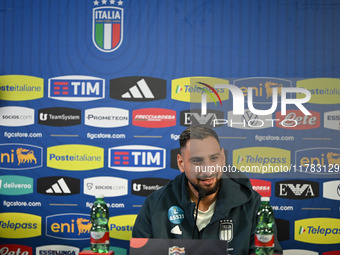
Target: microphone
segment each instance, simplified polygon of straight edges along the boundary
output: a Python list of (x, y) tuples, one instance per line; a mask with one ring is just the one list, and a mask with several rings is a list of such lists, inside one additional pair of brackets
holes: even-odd
[(194, 239), (195, 234), (195, 230), (197, 221), (198, 213), (198, 207), (201, 200), (203, 198), (207, 195), (207, 191), (205, 189), (199, 188), (198, 193), (198, 199), (195, 210), (195, 214), (194, 225), (192, 235), (192, 239)]

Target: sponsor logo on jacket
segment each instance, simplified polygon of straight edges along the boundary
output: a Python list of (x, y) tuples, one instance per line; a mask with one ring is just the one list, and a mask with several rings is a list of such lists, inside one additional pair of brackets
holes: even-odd
[(88, 76), (74, 75), (64, 76), (49, 78), (49, 90), (48, 97), (53, 99), (65, 101), (72, 101), (74, 102), (91, 101), (105, 98), (105, 80), (100, 78)]
[(26, 126), (34, 124), (34, 109), (29, 108), (25, 107), (13, 106), (9, 106), (7, 107), (0, 107), (0, 126), (17, 127), (22, 126)]
[(15, 170), (25, 170), (30, 169), (37, 168), (42, 166), (42, 148), (37, 146), (26, 144), (22, 144), (11, 143), (7, 144), (0, 144), (0, 169)]
[(306, 199), (315, 198), (319, 197), (319, 183), (311, 181), (299, 180), (288, 180), (286, 181), (276, 182), (275, 185), (275, 196), (288, 199)]
[(38, 123), (42, 125), (53, 126), (61, 127), (68, 126), (78, 125), (81, 124), (81, 111), (77, 109), (62, 107), (57, 107), (53, 108), (49, 108), (41, 109), (38, 112)]
[(121, 146), (115, 147), (109, 149), (109, 167), (114, 169), (126, 171), (135, 171), (137, 172), (142, 171), (151, 171), (163, 169), (165, 168), (166, 158), (166, 150), (162, 148), (150, 146), (138, 145), (129, 145), (125, 146)]
[(32, 100), (36, 99), (43, 98), (44, 94), (44, 80), (41, 78), (32, 76), (20, 75), (4, 75), (0, 77), (0, 100), (17, 101), (21, 101)]
[(309, 218), (295, 221), (295, 235), (294, 240), (307, 243), (318, 244), (338, 244), (340, 236), (340, 219), (330, 218)]
[(110, 98), (119, 100), (137, 102), (158, 100), (166, 98), (166, 80), (157, 78), (149, 77), (136, 76), (132, 77), (128, 77), (118, 78), (110, 80)]

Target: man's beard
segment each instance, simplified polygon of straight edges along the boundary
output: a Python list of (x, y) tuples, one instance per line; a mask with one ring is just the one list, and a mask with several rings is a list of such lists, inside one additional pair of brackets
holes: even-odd
[(192, 182), (188, 179), (188, 180), (193, 187), (199, 194), (200, 196), (205, 197), (203, 196), (208, 196), (215, 193), (219, 189), (221, 181), (220, 179), (219, 179), (214, 187), (210, 189), (207, 189), (203, 188), (199, 185)]

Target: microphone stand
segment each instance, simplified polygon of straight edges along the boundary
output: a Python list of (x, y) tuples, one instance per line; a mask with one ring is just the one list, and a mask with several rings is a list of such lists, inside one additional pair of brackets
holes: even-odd
[(206, 190), (202, 189), (199, 189), (199, 194), (198, 199), (195, 210), (195, 214), (194, 225), (192, 235), (192, 239), (194, 239), (195, 235), (195, 231), (197, 220), (198, 214), (198, 210), (199, 204), (202, 198), (204, 198), (206, 195)]

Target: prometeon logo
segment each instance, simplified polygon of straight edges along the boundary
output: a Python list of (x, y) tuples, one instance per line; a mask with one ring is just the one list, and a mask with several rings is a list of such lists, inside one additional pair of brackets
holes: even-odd
[(23, 126), (33, 125), (34, 123), (34, 112), (35, 110), (31, 108), (15, 106), (10, 106), (8, 107), (0, 107), (0, 126), (16, 127)]
[[(116, 50), (121, 46), (123, 39), (124, 17), (123, 1), (104, 1), (94, 0), (94, 6), (99, 6), (100, 3), (105, 6), (93, 8), (92, 27), (92, 39), (94, 44), (97, 49), (103, 52), (107, 53), (112, 52)], [(117, 7), (111, 6), (117, 3)]]
[(62, 239), (67, 240), (83, 240), (90, 239), (90, 230), (92, 225), (88, 214), (65, 213), (67, 214), (60, 214), (48, 216), (46, 218), (46, 236), (54, 238)]
[(340, 229), (339, 227), (340, 223), (340, 219), (330, 218), (311, 218), (305, 219), (295, 221), (295, 235), (294, 240), (307, 243), (318, 244), (338, 244), (340, 236)]
[(24, 170), (42, 167), (42, 148), (37, 146), (26, 144), (22, 144), (11, 143), (7, 144), (0, 144), (0, 169), (13, 170)]
[(319, 197), (319, 183), (310, 181), (298, 180), (288, 180), (286, 181), (276, 182), (275, 185), (275, 196), (288, 199), (308, 199), (315, 198)]
[(97, 107), (99, 108), (94, 108), (85, 110), (85, 125), (90, 126), (104, 128), (112, 128), (125, 126), (129, 125), (129, 111), (124, 109), (109, 107)]
[(170, 180), (169, 179), (157, 178), (140, 178), (142, 179), (138, 179), (132, 180), (131, 189), (131, 193), (134, 195), (142, 196), (146, 197), (155, 191), (161, 188), (167, 184)]
[(81, 110), (71, 108), (61, 107), (56, 107), (54, 108), (50, 108), (40, 109), (38, 112), (38, 123), (42, 125), (53, 126), (60, 127), (77, 125), (81, 124)]
[(133, 77), (128, 77), (118, 78), (110, 80), (110, 98), (115, 99), (126, 101), (138, 102), (159, 100), (166, 98), (166, 80), (157, 78), (149, 77), (135, 76)]
[(126, 146), (122, 146), (114, 147), (109, 149), (109, 163), (108, 167), (119, 170), (128, 171), (133, 171), (138, 172), (159, 170), (165, 168), (166, 158), (166, 150), (162, 148), (150, 146), (136, 145), (128, 145)]
[(80, 180), (75, 178), (63, 176), (56, 176), (52, 177), (48, 177), (38, 178), (37, 181), (37, 192), (41, 194), (57, 196), (63, 196), (68, 195), (79, 194), (80, 192)]
[(105, 80), (100, 78), (88, 76), (74, 75), (64, 76), (49, 78), (49, 86), (48, 97), (54, 99), (58, 100), (78, 102), (98, 100), (99, 99), (103, 99), (105, 96)]

